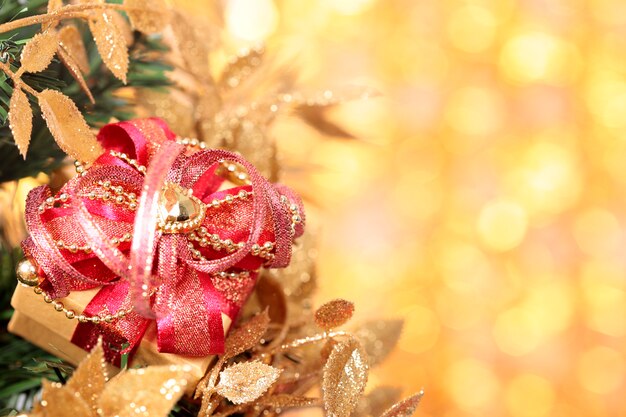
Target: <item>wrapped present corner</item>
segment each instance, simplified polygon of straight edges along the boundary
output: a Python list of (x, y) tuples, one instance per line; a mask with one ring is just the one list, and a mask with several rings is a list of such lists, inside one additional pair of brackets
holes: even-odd
[[(15, 311), (8, 326), (9, 331), (25, 339), (67, 362), (77, 366), (89, 352), (71, 342), (78, 322), (67, 318), (63, 309), (57, 312), (53, 303), (45, 303), (43, 294), (37, 294), (33, 289), (21, 285), (16, 288), (11, 303)], [(156, 329), (154, 322), (146, 331), (128, 365), (130, 367), (141, 367), (149, 365), (162, 365), (166, 364), (181, 365), (190, 365), (194, 380), (199, 380), (213, 361), (214, 356), (194, 357), (159, 352), (156, 337)], [(57, 305), (61, 302), (66, 311), (82, 311), (98, 290), (91, 290), (74, 292), (67, 297), (56, 301)], [(223, 325), (226, 330), (230, 327), (231, 321), (227, 315), (223, 315)], [(118, 372), (118, 368), (109, 363), (108, 372), (111, 376)], [(118, 349), (124, 346), (108, 346), (109, 349)]]
[(25, 215), (29, 236), (22, 244), (26, 259), (18, 273), (18, 280), (35, 288), (18, 287), (12, 300), (16, 311), (9, 330), (74, 364), (102, 338), (106, 360), (117, 366), (126, 355), (132, 365), (167, 363), (192, 365), (199, 379), (203, 375), (213, 355), (223, 353), (225, 334), (253, 289), (260, 269), (288, 266), (294, 239), (303, 233), (304, 214), (300, 198), (287, 187), (267, 181), (241, 156), (224, 150), (206, 149), (197, 142), (179, 139), (157, 118), (106, 125), (97, 137), (103, 153), (87, 166), (77, 162), (77, 175), (53, 195), (46, 185), (32, 190), (27, 199)]

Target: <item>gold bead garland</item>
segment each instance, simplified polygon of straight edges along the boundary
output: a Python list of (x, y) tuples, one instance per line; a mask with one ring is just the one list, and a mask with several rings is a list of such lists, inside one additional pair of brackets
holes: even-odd
[(123, 318), (133, 310), (133, 306), (126, 310), (122, 309), (113, 314), (99, 315), (90, 317), (83, 314), (77, 314), (74, 310), (66, 308), (61, 301), (56, 301), (43, 292), (43, 290), (38, 286), (34, 287), (35, 294), (42, 295), (44, 302), (52, 305), (55, 311), (63, 313), (67, 319), (75, 319), (83, 323), (89, 322), (96, 324), (103, 322), (110, 323), (117, 319)]

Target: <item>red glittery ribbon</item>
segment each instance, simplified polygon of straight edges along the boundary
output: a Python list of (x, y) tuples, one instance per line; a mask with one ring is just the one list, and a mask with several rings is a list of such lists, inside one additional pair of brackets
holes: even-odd
[[(105, 151), (84, 174), (69, 181), (59, 192), (54, 205), (45, 205), (51, 194), (47, 186), (38, 187), (29, 194), (26, 207), (26, 219), (30, 235), (23, 243), (25, 253), (35, 260), (44, 279), (40, 287), (52, 298), (66, 297), (70, 292), (101, 287), (82, 313), (86, 317), (103, 317), (121, 310), (129, 311), (124, 317), (98, 323), (79, 321), (71, 341), (89, 351), (102, 335), (107, 359), (119, 365), (121, 354), (133, 354), (151, 322), (156, 321), (158, 349), (163, 352), (194, 356), (223, 353), (224, 343), (223, 315), (235, 319), (242, 305), (253, 289), (260, 267), (284, 267), (289, 263), (293, 239), (303, 233), (303, 222), (293, 222), (294, 208), (303, 217), (302, 202), (296, 194), (285, 186), (270, 183), (246, 160), (234, 153), (216, 149), (192, 151), (176, 142), (175, 136), (160, 119), (145, 119), (106, 125), (97, 136)], [(203, 225), (209, 236), (218, 235), (220, 239), (240, 243), (231, 254), (210, 245), (200, 246), (185, 233), (163, 233), (158, 226), (158, 197), (166, 180), (189, 190), (207, 206)], [(224, 180), (215, 173), (224, 160), (244, 167), (251, 185), (219, 190)], [(259, 257), (252, 248), (272, 241), (270, 261)], [(128, 193), (135, 193), (137, 206), (132, 210), (125, 199)], [(224, 200), (227, 195), (233, 196), (231, 203), (211, 205), (212, 200)], [(142, 174), (128, 159), (146, 167)], [(113, 243), (113, 239), (129, 234), (133, 237)], [(117, 201), (116, 187), (122, 187), (121, 202)], [(247, 191), (248, 198), (236, 198), (241, 190)], [(111, 155), (111, 151), (125, 154), (127, 159)], [(203, 255), (199, 259), (192, 254), (197, 250)], [(109, 190), (110, 197), (102, 197)]]

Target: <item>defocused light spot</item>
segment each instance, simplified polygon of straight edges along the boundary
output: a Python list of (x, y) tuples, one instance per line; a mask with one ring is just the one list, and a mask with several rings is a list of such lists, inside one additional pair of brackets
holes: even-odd
[(588, 262), (582, 267), (581, 286), (583, 293), (584, 307), (583, 311), (585, 319), (589, 328), (604, 334), (615, 337), (622, 337), (626, 335), (626, 293), (623, 288), (623, 268), (622, 264), (614, 265), (602, 260), (602, 262)]
[(260, 41), (265, 39), (276, 29), (278, 22), (278, 12), (273, 0), (229, 0), (226, 7), (226, 19), (228, 30), (237, 37), (249, 41)]
[(618, 221), (614, 215), (608, 211), (600, 208), (595, 208), (587, 211), (578, 216), (575, 222), (573, 230), (576, 241), (581, 250), (589, 255), (599, 257), (606, 257), (623, 249), (623, 231)]
[(451, 398), (459, 407), (469, 411), (475, 410), (488, 404), (493, 401), (498, 393), (498, 381), (496, 376), (493, 371), (482, 362), (471, 358), (459, 360), (452, 364), (446, 373), (446, 377), (447, 389)]
[[(490, 266), (486, 257), (479, 249), (472, 245), (461, 242), (456, 242), (452, 241), (442, 246), (440, 255), (437, 260), (445, 283), (452, 289), (469, 294), (474, 293), (478, 294), (488, 289), (492, 272)], [(470, 275), (467, 271), (471, 271)]]
[(546, 142), (541, 142), (530, 147), (522, 158), (522, 163), (519, 169), (512, 172), (509, 180), (516, 195), (533, 213), (541, 213), (555, 214), (569, 207), (576, 202), (580, 194), (581, 183), (580, 174), (571, 151), (554, 143)]
[(536, 314), (531, 310), (520, 308), (513, 308), (499, 314), (493, 329), (493, 335), (496, 343), (502, 352), (514, 356), (519, 356), (527, 354), (531, 352), (539, 346), (543, 339), (543, 334), (541, 321), (543, 317)]
[(486, 88), (476, 87), (466, 87), (456, 92), (452, 97), (448, 107), (447, 118), (450, 124), (453, 128), (461, 133), (471, 135), (485, 135), (493, 133), (497, 131), (503, 123), (504, 115), (502, 98), (494, 91)]
[(507, 408), (511, 416), (516, 417), (541, 417), (549, 415), (554, 403), (555, 394), (552, 385), (545, 379), (533, 374), (522, 374), (513, 379), (507, 386), (505, 394), (505, 400)]
[(534, 311), (535, 315), (542, 318), (539, 322), (540, 326), (542, 332), (548, 334), (556, 334), (565, 330), (569, 327), (574, 310), (574, 295), (567, 282), (554, 282), (555, 277), (543, 276), (540, 283), (534, 285), (529, 291), (528, 298), (523, 302), (524, 308)]
[(467, 295), (467, 293), (458, 293), (454, 291), (442, 289), (438, 293), (436, 302), (438, 315), (441, 319), (444, 325), (449, 328), (459, 330), (469, 329), (477, 325), (485, 318), (487, 307), (484, 302), (478, 300), (477, 297)]
[(366, 10), (371, 7), (375, 0), (342, 0), (338, 1), (334, 0), (327, 0), (327, 5), (337, 12), (346, 15), (353, 15), (364, 12)]
[(573, 44), (549, 34), (540, 32), (529, 32), (521, 34), (510, 39), (503, 48), (500, 59), (501, 70), (512, 81), (522, 83), (530, 83), (539, 81), (552, 82), (560, 84), (568, 82), (576, 78), (579, 72), (580, 60), (579, 52)]
[(447, 30), (449, 38), (456, 47), (464, 51), (472, 53), (480, 52), (490, 47), (496, 35), (496, 20), (490, 9), (471, 5), (458, 8), (451, 17), (448, 23)]
[(621, 387), (623, 382), (625, 369), (623, 357), (621, 353), (613, 349), (603, 346), (598, 346), (589, 350), (581, 355), (578, 362), (578, 379), (581, 385), (591, 392), (602, 394), (606, 394)]
[(418, 305), (411, 308), (405, 316), (405, 325), (403, 335), (399, 343), (399, 347), (408, 352), (415, 353), (419, 353), (429, 350), (436, 342), (440, 332), (440, 326), (439, 321), (433, 311), (421, 305)]
[(523, 208), (516, 203), (502, 200), (496, 200), (485, 205), (481, 211), (478, 221), (477, 229), (482, 242), (489, 248), (496, 251), (506, 251), (516, 247), (520, 244), (524, 237), (527, 229), (527, 217)]

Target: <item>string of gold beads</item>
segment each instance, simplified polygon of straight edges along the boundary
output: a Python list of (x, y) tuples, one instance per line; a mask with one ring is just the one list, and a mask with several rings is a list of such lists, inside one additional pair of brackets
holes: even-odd
[(106, 201), (112, 201), (118, 204), (126, 204), (130, 210), (135, 210), (138, 205), (136, 193), (131, 192), (126, 192), (122, 186), (118, 186), (112, 185), (110, 181), (99, 181), (96, 183), (106, 190), (102, 195), (92, 191), (82, 196), (93, 200), (97, 198)]
[(144, 165), (139, 164), (137, 160), (135, 159), (130, 158), (126, 153), (122, 153), (117, 151), (112, 150), (108, 152), (110, 153), (110, 155), (118, 158), (121, 159), (126, 162), (130, 165), (137, 169), (140, 173), (145, 174), (147, 169)]
[(61, 301), (56, 301), (46, 294), (43, 291), (38, 285), (32, 290), (39, 295), (43, 295), (44, 302), (51, 304), (55, 311), (63, 313), (67, 319), (75, 319), (83, 323), (90, 323), (97, 324), (103, 322), (110, 323), (115, 320), (123, 318), (133, 310), (133, 306), (126, 310), (122, 309), (112, 314), (89, 316), (82, 314), (77, 314), (74, 310), (66, 308)]
[[(55, 242), (58, 249), (68, 249), (71, 253), (75, 253), (79, 251), (83, 251), (87, 253), (91, 253), (91, 247), (87, 245), (81, 246), (74, 244), (68, 244), (62, 240), (58, 240)], [(132, 241), (133, 235), (130, 233), (125, 233), (123, 236), (111, 238), (110, 243), (116, 246), (123, 242), (128, 242)]]
[(185, 146), (196, 147), (200, 149), (206, 149), (207, 147), (206, 143), (205, 143), (201, 141), (196, 138), (181, 137), (177, 137), (176, 140), (177, 143)]
[[(239, 242), (235, 243), (230, 239), (222, 240), (218, 234), (208, 234), (206, 227), (201, 227), (187, 236), (189, 240), (198, 242), (199, 246), (204, 247), (211, 246), (213, 250), (225, 250), (229, 253), (232, 253), (245, 246), (245, 242)], [(274, 254), (270, 252), (274, 249), (274, 243), (268, 241), (261, 245), (255, 243), (251, 248), (251, 254), (266, 259), (273, 259)], [(193, 256), (197, 258), (201, 257), (200, 251), (196, 250), (191, 241), (188, 246), (191, 250)]]
[(245, 190), (240, 190), (237, 194), (231, 195), (233, 194), (227, 194), (222, 200), (214, 199), (206, 205), (209, 207), (219, 207), (223, 203), (228, 203), (228, 204), (232, 203), (237, 199), (244, 200), (253, 195), (253, 193)]
[(76, 160), (74, 163), (75, 169), (77, 173), (79, 176), (83, 176), (86, 172), (86, 169), (82, 161)]
[(62, 193), (58, 195), (53, 197), (49, 197), (40, 205), (38, 209), (39, 213), (43, 213), (46, 210), (55, 207), (56, 204), (62, 204), (66, 203), (69, 199), (70, 198), (69, 194), (65, 193)]
[(302, 218), (299, 207), (297, 204), (290, 202), (287, 196), (281, 195), (281, 202), (287, 206), (292, 215), (291, 220), (291, 228), (292, 234), (295, 234), (295, 229), (296, 225), (302, 223)]
[(247, 173), (245, 169), (237, 164), (229, 161), (221, 160), (220, 162), (221, 168), (225, 170), (229, 180), (235, 183), (244, 184), (250, 184), (251, 182)]

